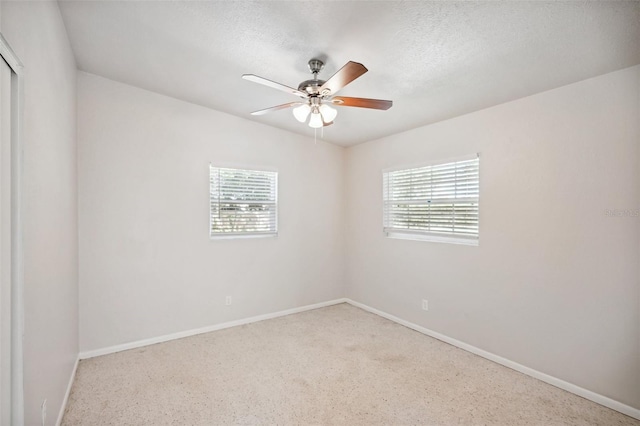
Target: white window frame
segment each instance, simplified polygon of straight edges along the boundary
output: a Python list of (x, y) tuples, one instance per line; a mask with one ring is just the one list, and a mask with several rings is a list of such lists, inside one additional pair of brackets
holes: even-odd
[[(278, 211), (279, 207), (278, 198), (278, 171), (274, 169), (251, 166), (220, 164), (209, 163), (209, 236), (210, 240), (240, 239), (251, 238), (269, 238), (278, 236)], [(213, 207), (214, 203), (213, 194), (213, 178), (212, 174), (215, 169), (221, 169), (247, 171), (261, 173), (265, 173), (273, 174), (274, 195), (274, 199), (273, 203), (275, 210), (274, 226), (273, 230), (264, 232), (254, 231), (228, 232), (213, 232)]]
[[(386, 191), (387, 174), (399, 171), (406, 171), (434, 166), (444, 165), (469, 160), (478, 159), (478, 189), (480, 184), (480, 152), (469, 156), (453, 158), (391, 168), (382, 170), (383, 204), (383, 233), (386, 237), (400, 239), (444, 243), (459, 244), (475, 246), (479, 246), (480, 226), (480, 194), (479, 189), (477, 197), (461, 198), (460, 201), (477, 203), (478, 215), (477, 219), (478, 227), (478, 231), (477, 235), (463, 235), (445, 232), (431, 232), (424, 230), (402, 229), (389, 227), (389, 214), (388, 210), (390, 202), (388, 200), (389, 197)], [(420, 202), (428, 202), (426, 199)]]

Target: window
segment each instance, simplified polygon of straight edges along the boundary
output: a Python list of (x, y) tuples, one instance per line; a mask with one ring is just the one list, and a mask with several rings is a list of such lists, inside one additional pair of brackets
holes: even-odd
[(383, 172), (384, 224), (384, 232), (391, 237), (469, 244), (477, 246), (479, 235), (479, 158), (477, 155), (472, 158), (414, 168)]
[(210, 164), (210, 237), (253, 236), (268, 236), (277, 234), (277, 172), (261, 171), (215, 167)]

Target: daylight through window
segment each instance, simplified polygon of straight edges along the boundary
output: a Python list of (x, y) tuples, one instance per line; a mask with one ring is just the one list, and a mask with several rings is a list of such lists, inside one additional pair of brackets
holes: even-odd
[(473, 244), (477, 244), (479, 236), (479, 156), (451, 162), (430, 165), (422, 167), (383, 172), (384, 221), (384, 230), (387, 236), (414, 239)]
[(227, 236), (249, 236), (272, 235), (277, 234), (277, 172), (214, 167), (210, 165), (210, 234), (211, 238)]

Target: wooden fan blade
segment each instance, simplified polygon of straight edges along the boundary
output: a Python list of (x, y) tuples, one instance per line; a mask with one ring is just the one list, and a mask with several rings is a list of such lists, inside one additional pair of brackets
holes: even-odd
[(323, 120), (323, 127), (326, 127), (331, 125), (335, 123), (333, 121), (329, 122), (324, 122)]
[(334, 97), (329, 101), (333, 104), (339, 106), (357, 107), (384, 110), (388, 110), (393, 104), (393, 102), (389, 100), (383, 100), (363, 98), (347, 97)]
[(269, 112), (288, 108), (300, 105), (302, 105), (302, 102), (292, 102), (290, 103), (284, 104), (264, 109), (252, 112), (251, 115), (263, 115)]
[(253, 74), (244, 74), (242, 77), (243, 79), (257, 83), (301, 97), (307, 98), (308, 94), (293, 88), (270, 80), (257, 76)]
[(348, 84), (368, 71), (365, 66), (357, 62), (349, 61), (320, 87), (319, 93), (325, 95), (325, 96), (334, 94)]

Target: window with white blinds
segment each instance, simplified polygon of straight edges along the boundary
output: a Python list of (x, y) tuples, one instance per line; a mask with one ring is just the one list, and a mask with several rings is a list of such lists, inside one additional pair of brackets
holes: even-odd
[(277, 235), (277, 172), (225, 168), (210, 166), (210, 237)]
[(472, 158), (415, 168), (383, 172), (384, 221), (384, 230), (387, 236), (415, 239), (473, 244), (477, 244), (479, 236), (479, 159), (477, 155)]

